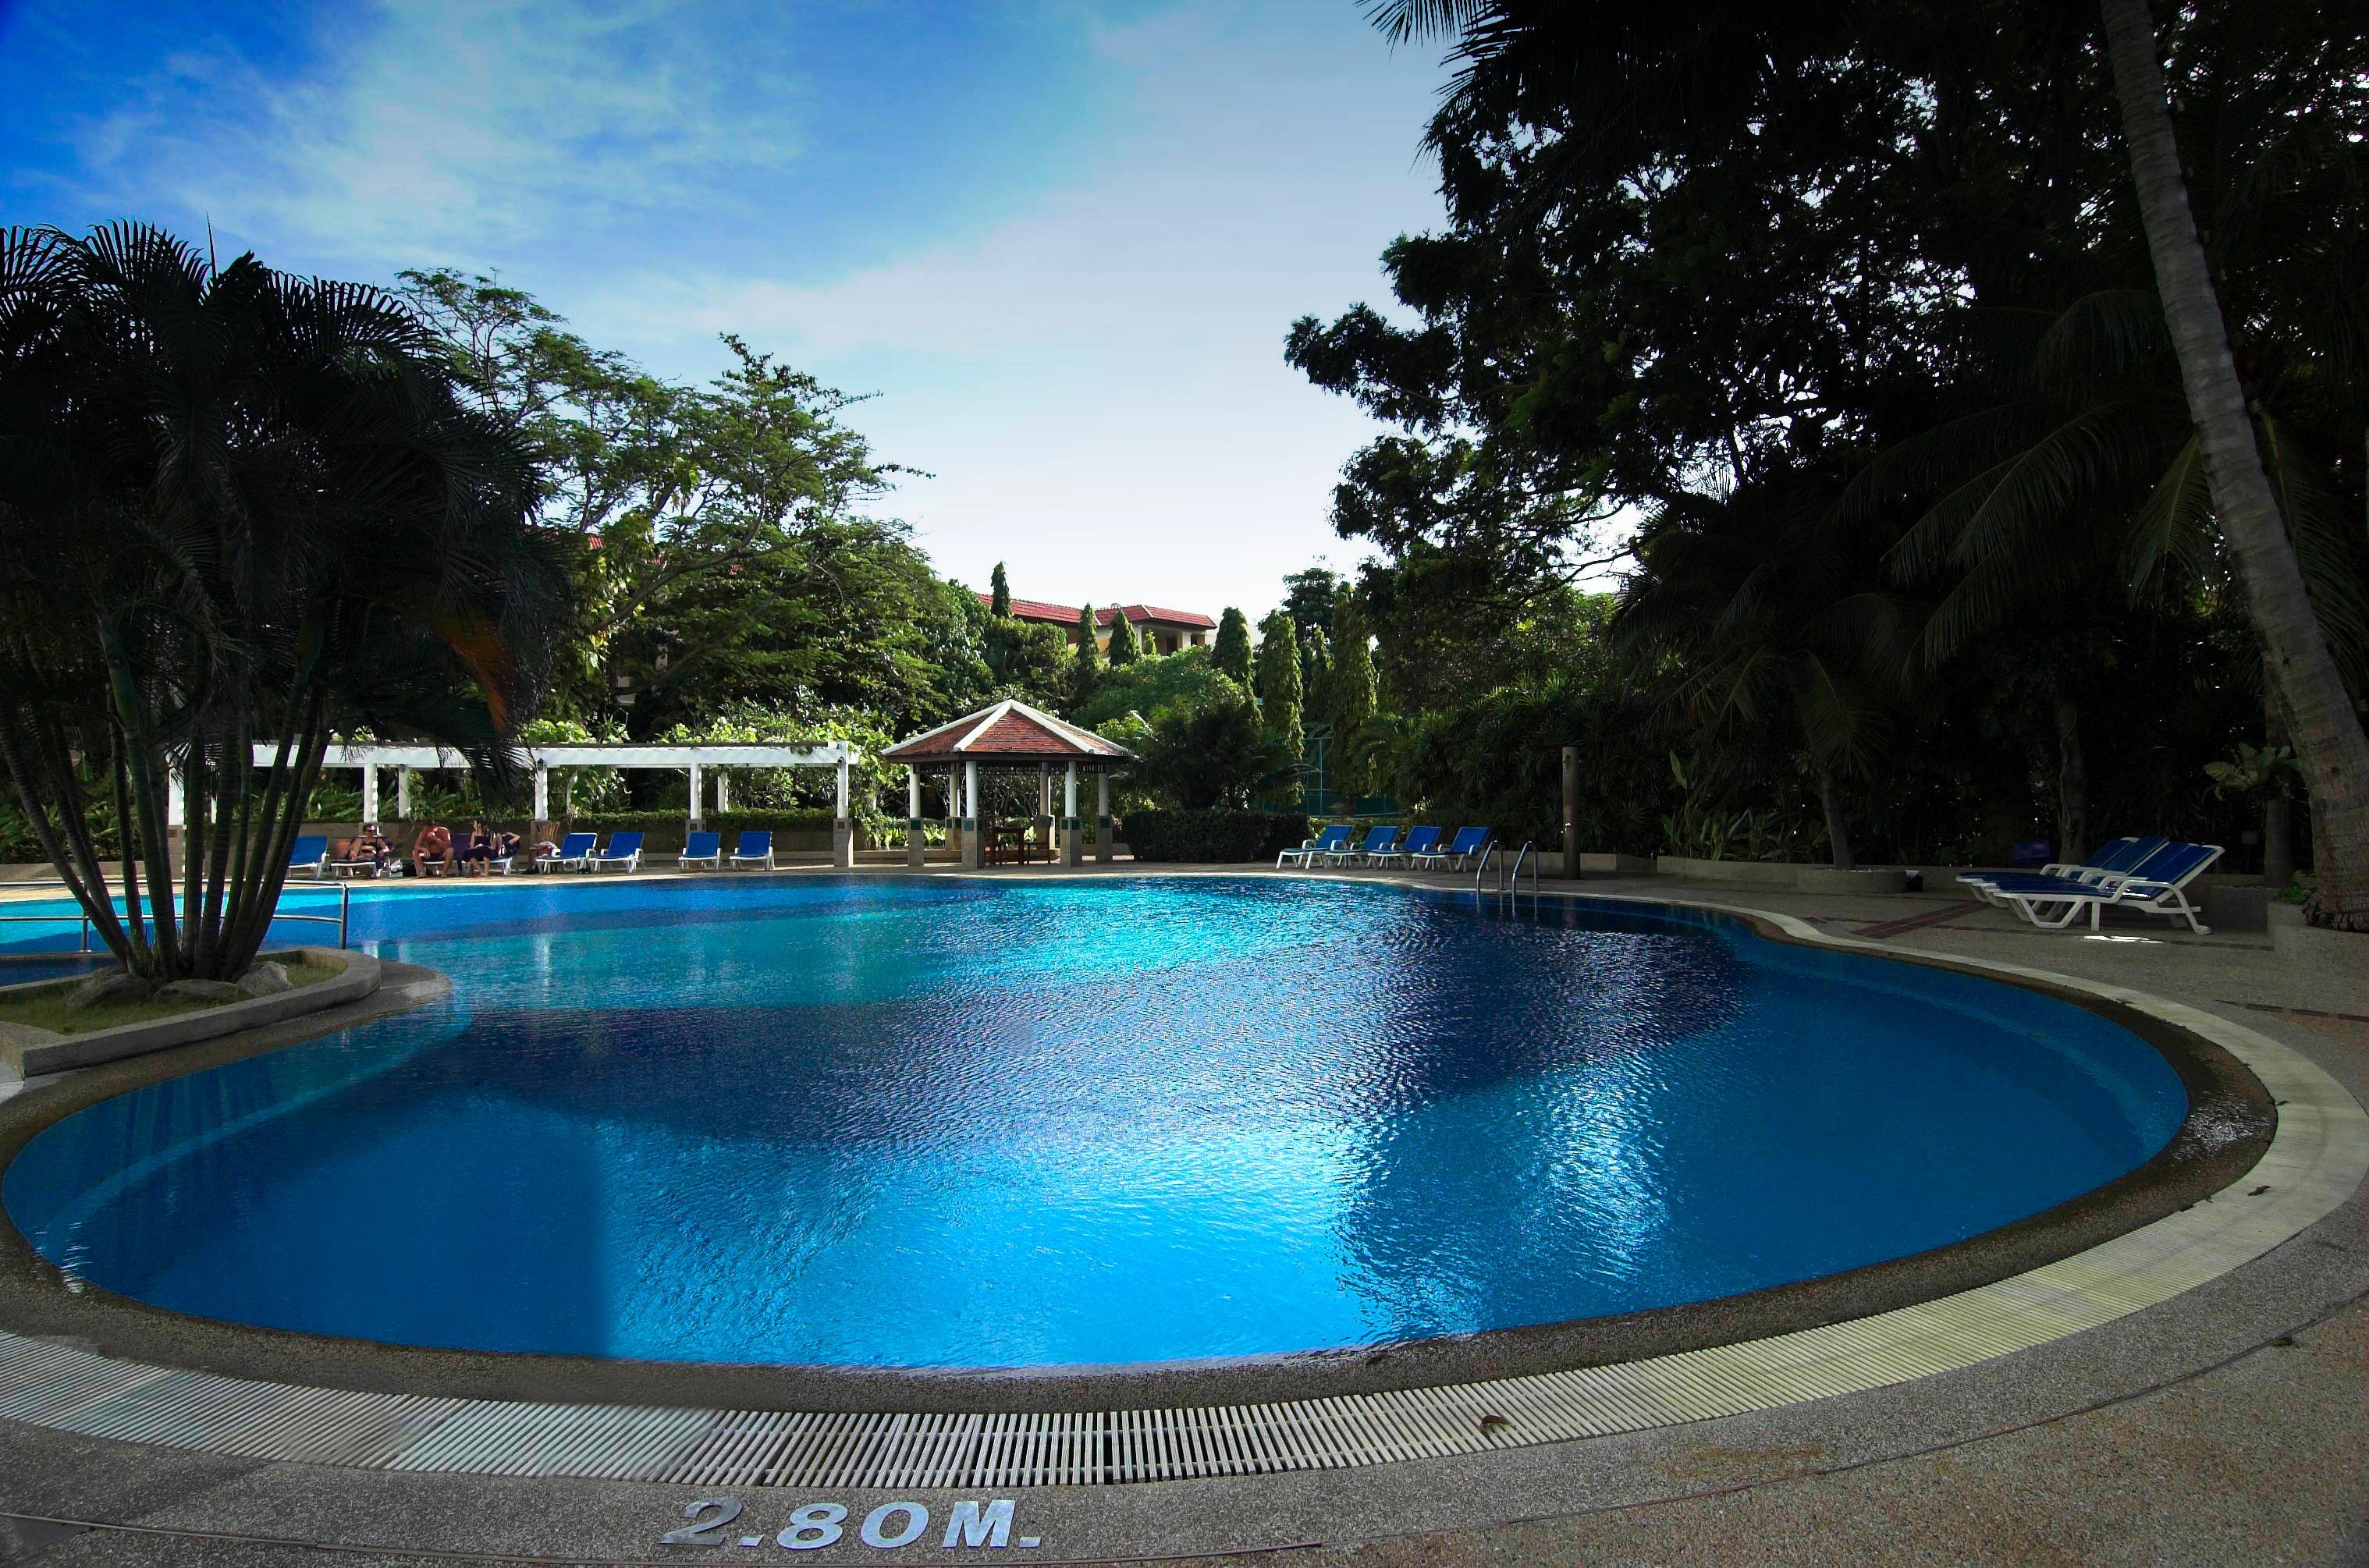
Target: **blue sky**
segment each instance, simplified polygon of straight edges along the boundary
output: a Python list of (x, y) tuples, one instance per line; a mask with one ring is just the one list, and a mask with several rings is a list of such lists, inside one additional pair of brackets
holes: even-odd
[(1024, 596), (1262, 610), (1279, 597), (1278, 577), (1322, 555), (1345, 568), (1358, 556), (1323, 521), (1335, 471), (1373, 427), (1283, 365), (1280, 340), (1292, 317), (1387, 298), (1377, 257), (1392, 236), (1439, 223), (1436, 172), (1417, 143), (1443, 70), (1428, 52), (1391, 52), (1351, 0), (1184, 4), (1011, 3), (567, 4), (410, 0), (100, 6), (74, 0), (0, 0), (0, 223), (83, 225), (127, 215), (153, 220), (286, 269), (385, 282), (404, 266), (494, 271), (567, 316), (580, 333), (677, 380), (703, 380), (721, 365), (715, 333), (730, 329), (849, 390), (880, 395), (853, 412), (882, 457), (928, 470), (891, 498), (944, 571), (979, 586), (1000, 558)]

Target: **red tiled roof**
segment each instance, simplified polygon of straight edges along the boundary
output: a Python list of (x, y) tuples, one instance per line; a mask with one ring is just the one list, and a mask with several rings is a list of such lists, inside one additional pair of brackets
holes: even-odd
[[(1149, 622), (1200, 628), (1214, 628), (1217, 623), (1205, 615), (1135, 603), (1122, 607), (1105, 607), (1096, 611), (1096, 622), (1101, 627), (1109, 625), (1119, 608), (1124, 608), (1130, 623), (1140, 624)], [(1015, 598), (1010, 602), (1013, 617), (1026, 621), (1060, 624), (1074, 629), (1079, 618), (1079, 607)], [(992, 605), (992, 594), (984, 592), (976, 595), (982, 603)]]
[(881, 753), (885, 761), (1031, 759), (1123, 760), (1132, 755), (1125, 748), (1017, 702), (1010, 700), (904, 739)]

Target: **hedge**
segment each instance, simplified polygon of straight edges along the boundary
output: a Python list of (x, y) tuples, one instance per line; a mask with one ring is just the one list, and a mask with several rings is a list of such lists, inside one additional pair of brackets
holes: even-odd
[(1116, 834), (1129, 847), (1138, 862), (1213, 863), (1272, 862), (1281, 850), (1298, 846), (1309, 837), (1309, 819), (1303, 813), (1218, 809), (1139, 809), (1127, 812)]

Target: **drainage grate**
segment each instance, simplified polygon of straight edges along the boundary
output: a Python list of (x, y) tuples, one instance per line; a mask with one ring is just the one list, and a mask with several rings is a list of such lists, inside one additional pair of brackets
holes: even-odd
[(2170, 1298), (2268, 1252), (2346, 1201), (2369, 1166), (2369, 1117), (2327, 1073), (2267, 1037), (2191, 1009), (2149, 1005), (2238, 1054), (2283, 1106), (2272, 1145), (2249, 1175), (2212, 1198), (2067, 1259), (1956, 1296), (1782, 1336), (1608, 1366), (1422, 1390), (1227, 1407), (1031, 1413), (795, 1413), (467, 1400), (319, 1389), (120, 1362), (81, 1348), (0, 1333), (0, 1417), (93, 1436), (237, 1457), (394, 1471), (615, 1480), (700, 1486), (891, 1490), (1085, 1485), (1349, 1468), (1596, 1436), (1740, 1413), (1928, 1377), (2087, 1330)]

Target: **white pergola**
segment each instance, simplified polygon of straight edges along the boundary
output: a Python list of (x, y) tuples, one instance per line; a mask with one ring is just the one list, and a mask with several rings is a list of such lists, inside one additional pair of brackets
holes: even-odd
[[(522, 747), (532, 761), (533, 780), (532, 813), (537, 821), (549, 820), (548, 777), (551, 768), (603, 767), (657, 769), (687, 773), (689, 781), (689, 823), (695, 827), (703, 821), (703, 773), (715, 773), (717, 811), (729, 811), (729, 779), (731, 771), (794, 767), (831, 768), (837, 775), (833, 858), (838, 866), (853, 866), (853, 838), (851, 813), (851, 770), (862, 754), (844, 740), (806, 745), (761, 743), (703, 743), (684, 745), (557, 744)], [(372, 743), (332, 743), (324, 753), (324, 769), (359, 769), (361, 775), (361, 818), (369, 822), (379, 818), (379, 770), (397, 768), (397, 816), (408, 819), (410, 771), (456, 769), (467, 765), (460, 751), (433, 746)], [(254, 765), (269, 768), (279, 761), (279, 747), (263, 743), (255, 747)], [(177, 821), (181, 814), (178, 777), (172, 782), (171, 815)]]

